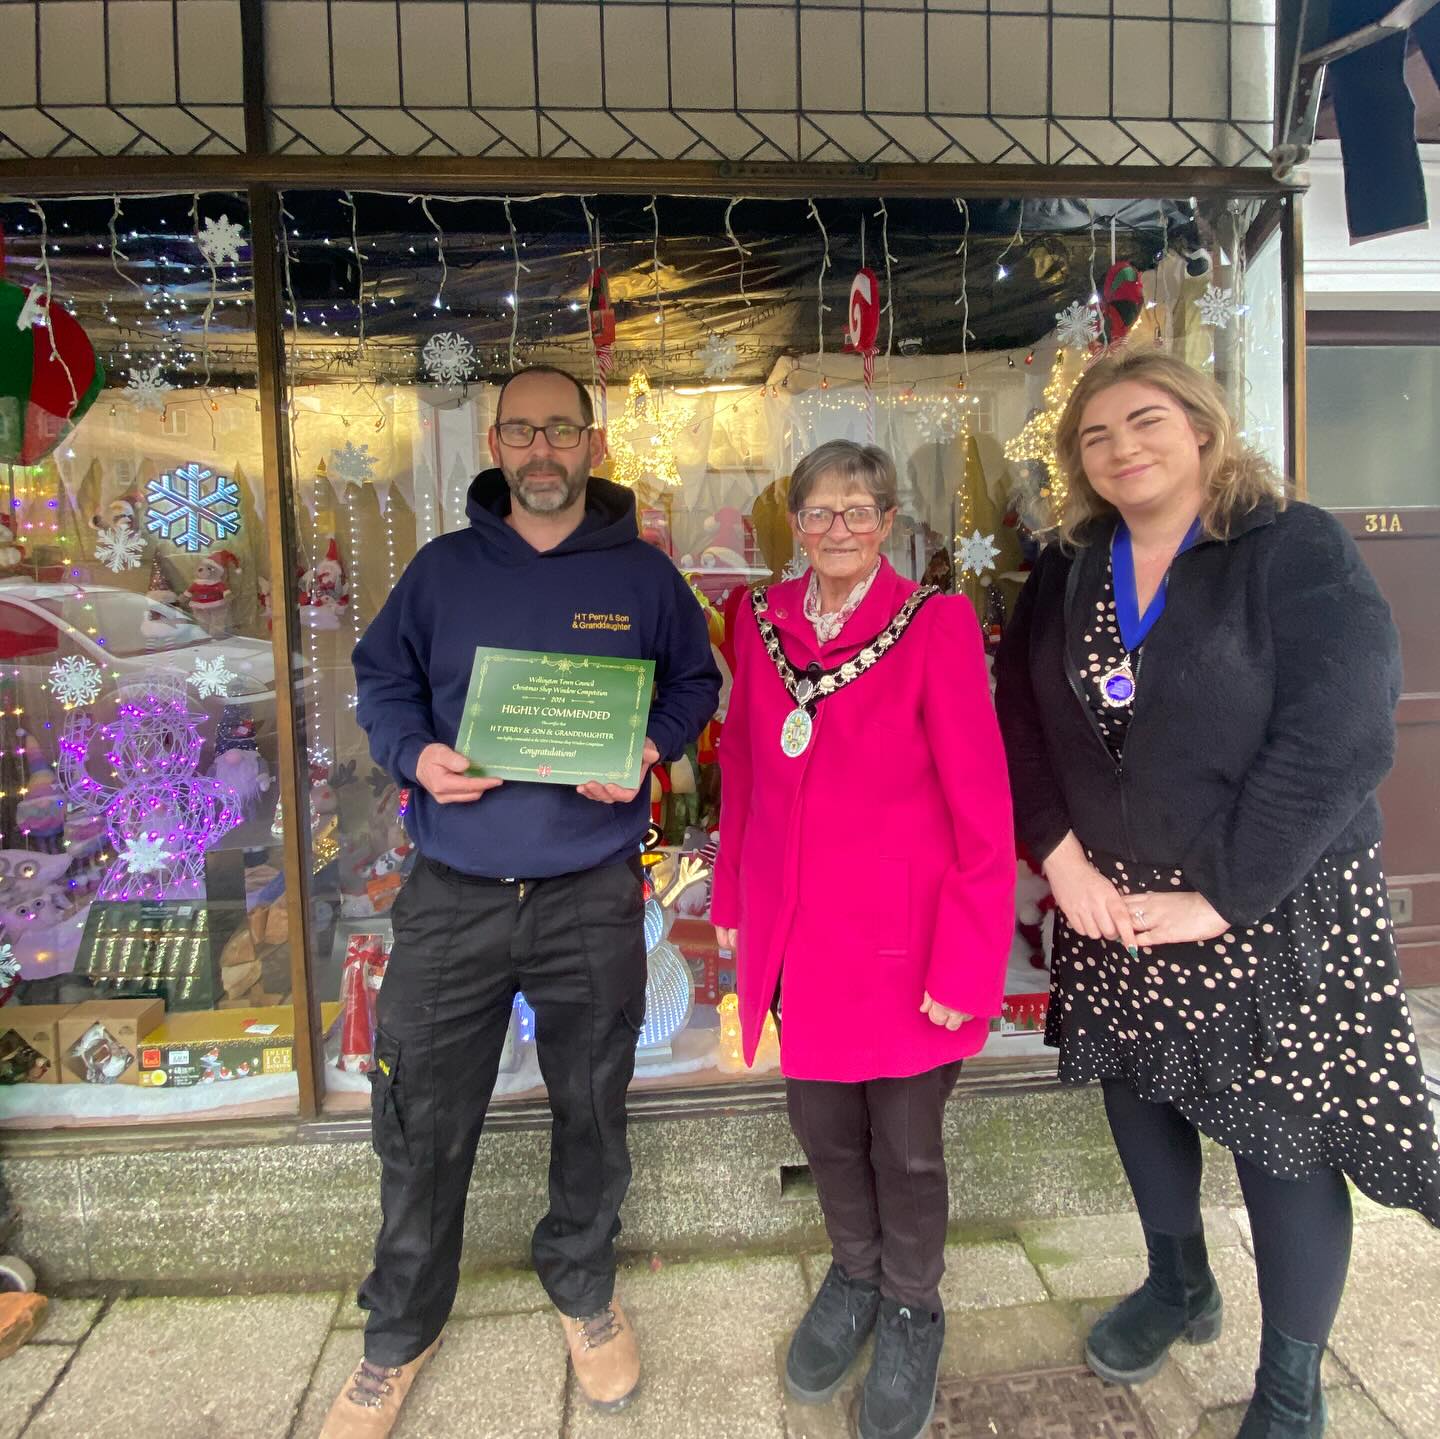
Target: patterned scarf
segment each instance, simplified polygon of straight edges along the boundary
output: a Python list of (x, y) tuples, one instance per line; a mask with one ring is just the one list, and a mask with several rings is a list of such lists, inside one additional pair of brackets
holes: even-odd
[(838, 611), (822, 614), (820, 610), (821, 599), (818, 577), (812, 567), (803, 606), (804, 617), (813, 625), (818, 641), (822, 645), (833, 641), (865, 598), (879, 572), (880, 564), (878, 560), (869, 574), (856, 584)]

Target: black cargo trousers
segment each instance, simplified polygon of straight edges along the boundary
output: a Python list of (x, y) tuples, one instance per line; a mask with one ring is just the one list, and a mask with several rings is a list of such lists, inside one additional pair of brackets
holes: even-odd
[(392, 910), (394, 944), (377, 1004), (376, 1067), (371, 1075), (373, 1144), (381, 1163), (382, 1222), (372, 1271), (358, 1293), (367, 1315), (365, 1349), (369, 1361), (388, 1368), (410, 1362), (436, 1338), (448, 1317), (457, 1290), (467, 1191), (517, 989), (534, 1009), (537, 1055), (553, 1112), (548, 1211), (533, 1231), (532, 1256), (539, 1278), (556, 1307), (571, 1317), (596, 1313), (613, 1297), (618, 1214), (632, 1174), (626, 1141), (626, 1096), (645, 1007), (646, 959), (643, 932), (643, 880), (636, 860), (540, 880), (496, 880), (471, 877), (423, 857), (403, 887)]

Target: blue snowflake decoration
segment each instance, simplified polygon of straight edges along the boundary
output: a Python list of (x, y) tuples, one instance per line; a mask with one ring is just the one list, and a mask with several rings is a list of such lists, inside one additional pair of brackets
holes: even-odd
[(166, 473), (148, 481), (146, 525), (149, 530), (191, 553), (209, 549), (218, 541), (237, 534), (240, 525), (238, 485), (231, 479), (214, 473), (194, 461), (180, 467), (172, 474)]

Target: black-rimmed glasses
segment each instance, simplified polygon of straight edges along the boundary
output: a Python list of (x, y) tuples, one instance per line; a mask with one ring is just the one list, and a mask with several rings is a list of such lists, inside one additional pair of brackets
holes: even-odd
[(568, 422), (557, 422), (541, 426), (521, 421), (508, 421), (497, 424), (497, 430), (501, 440), (508, 446), (515, 448), (527, 448), (532, 445), (536, 434), (543, 432), (549, 445), (554, 449), (567, 450), (578, 446), (583, 435), (592, 427), (578, 425)]
[(801, 508), (796, 513), (797, 526), (802, 533), (813, 536), (824, 535), (830, 531), (837, 515), (841, 517), (845, 527), (852, 534), (868, 534), (877, 532), (884, 512), (878, 505), (859, 505), (840, 510), (818, 507)]

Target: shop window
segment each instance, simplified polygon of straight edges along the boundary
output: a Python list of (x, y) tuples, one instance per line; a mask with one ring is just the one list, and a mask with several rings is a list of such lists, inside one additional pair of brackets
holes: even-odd
[[(686, 576), (706, 613), (722, 671), (727, 607), (737, 589), (798, 572), (785, 499), (794, 464), (814, 446), (837, 437), (883, 445), (897, 461), (901, 508), (887, 555), (903, 575), (967, 593), (994, 636), (1000, 632), (1048, 525), (1046, 454), (1051, 425), (1104, 324), (1136, 345), (1164, 345), (1221, 378), (1243, 416), (1251, 392), (1273, 401), (1269, 360), (1281, 353), (1278, 308), (1247, 303), (1243, 241), (1254, 207), (1223, 202), (1019, 202), (816, 201), (824, 233), (803, 201), (744, 201), (727, 217), (725, 200), (587, 198), (600, 246), (579, 200), (512, 201), (513, 233), (498, 202), (431, 200), (435, 227), (417, 230), (407, 198), (301, 193), (285, 195), (291, 286), (282, 303), (298, 325), (286, 338), (295, 476), (303, 675), (296, 689), (309, 761), (308, 840), (316, 991), (344, 1014), (326, 1052), (328, 1106), (361, 1113), (368, 1104), (372, 1006), (391, 941), (390, 907), (415, 859), (405, 827), (403, 786), (375, 765), (357, 722), (351, 651), (420, 547), (467, 524), (466, 495), (487, 454), (498, 384), (513, 366), (555, 364), (590, 385), (611, 446), (603, 473), (634, 490), (639, 532)], [(712, 726), (684, 758), (654, 778), (649, 1018), (641, 1040), (634, 1085), (645, 1090), (776, 1078), (773, 1037), (750, 1072), (741, 1062), (734, 1014), (735, 958), (717, 948), (707, 910), (720, 796)], [(1044, 884), (1017, 860), (1022, 899), (1006, 1011), (990, 1054), (1038, 1053), (1044, 1010)], [(529, 1007), (517, 996), (497, 1087), (500, 1100), (542, 1094)], [(878, 325), (873, 361), (844, 347), (853, 280), (863, 268)], [(608, 300), (616, 327), (596, 351), (589, 320)], [(1269, 434), (1277, 421), (1256, 409), (1249, 418)]]
[[(1220, 378), (1257, 443), (1271, 447), (1283, 429), (1282, 339), (1270, 256), (1244, 254), (1255, 207), (1223, 200), (1049, 201), (786, 200), (626, 199), (537, 199), (491, 200), (430, 200), (431, 226), (406, 196), (285, 194), (283, 335), (301, 667), (294, 687), (303, 761), (300, 815), (280, 812), (273, 653), (266, 508), (246, 204), (239, 194), (199, 196), (200, 239), (217, 246), (214, 273), (200, 258), (191, 195), (123, 200), (111, 254), (112, 201), (47, 201), (55, 304), (74, 314), (85, 342), (69, 356), (76, 412), (35, 420), (11, 396), (0, 403), (0, 1124), (282, 1115), (296, 1109), (289, 916), (306, 908), (327, 1105), (360, 1113), (368, 1104), (372, 1009), (391, 940), (390, 908), (413, 863), (402, 784), (374, 764), (357, 721), (352, 649), (422, 545), (467, 526), (467, 491), (484, 467), (499, 382), (521, 364), (557, 364), (590, 386), (611, 442), (604, 473), (635, 493), (638, 532), (690, 580), (724, 671), (726, 612), (741, 588), (799, 572), (785, 501), (795, 463), (830, 438), (877, 442), (896, 460), (901, 502), (887, 556), (905, 576), (966, 593), (993, 641), (1050, 523), (1049, 432), (1098, 335), (1168, 348)], [(775, 1079), (773, 1036), (752, 1071), (739, 1058), (734, 957), (717, 948), (707, 911), (720, 797), (713, 725), (652, 783), (650, 1002), (634, 1083), (641, 1090)], [(1046, 993), (1044, 886), (1019, 857), (1020, 921), (993, 1056), (1037, 1051)], [(497, 1093), (501, 1101), (542, 1095), (531, 1012), (517, 995)], [(9, 298), (43, 280), (32, 210), (3, 204)], [(280, 848), (288, 824), (303, 834), (305, 894), (286, 895)], [(877, 326), (869, 356), (845, 348), (853, 292)], [(602, 308), (604, 272), (616, 332), (596, 349), (589, 319)]]
[[(0, 824), (0, 1126), (29, 1126), (294, 1114), (298, 1100), (281, 860), (274, 826), (277, 758), (274, 670), (267, 612), (267, 548), (245, 200), (239, 195), (200, 195), (199, 216), (238, 224), (242, 249), (219, 254), (214, 279), (197, 245), (191, 194), (165, 198), (46, 202), (53, 302), (79, 323), (53, 330), (66, 371), (44, 396), (64, 411), (0, 431), (0, 438)], [(30, 206), (2, 205), (6, 263), (0, 306), (45, 283)], [(48, 340), (33, 349), (37, 373), (49, 358)]]

